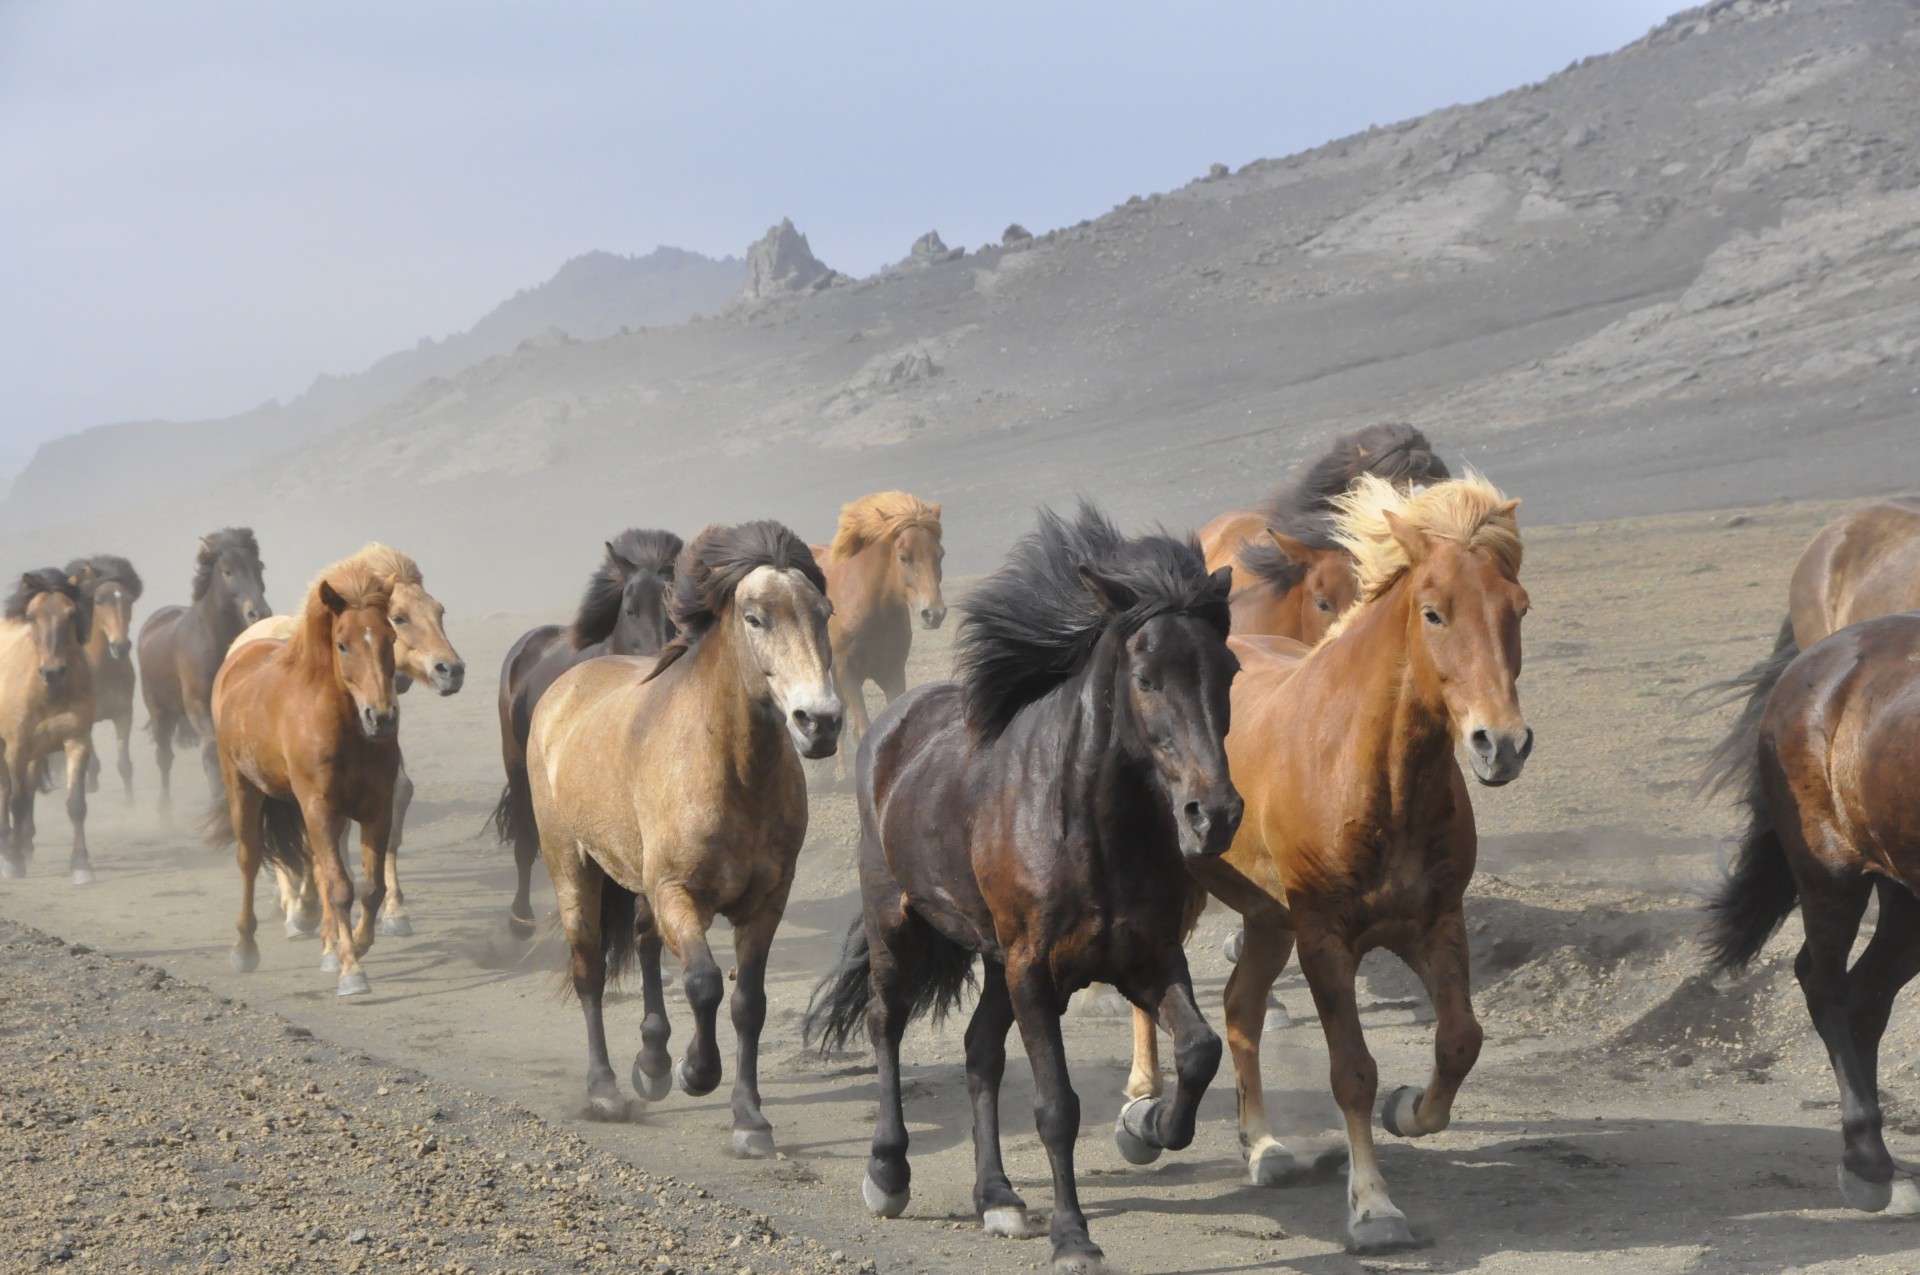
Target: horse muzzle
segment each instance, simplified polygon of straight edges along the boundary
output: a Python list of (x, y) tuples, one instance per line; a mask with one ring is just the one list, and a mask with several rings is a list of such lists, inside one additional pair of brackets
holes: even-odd
[(937, 630), (942, 626), (948, 609), (943, 605), (922, 607), (919, 612), (919, 619), (922, 628), (926, 630)]
[(1223, 798), (1218, 796), (1209, 800), (1191, 799), (1184, 802), (1177, 813), (1178, 845), (1184, 858), (1195, 859), (1214, 857), (1224, 853), (1233, 843), (1244, 814), (1244, 801), (1230, 786)]
[(1496, 787), (1504, 785), (1519, 777), (1533, 748), (1534, 734), (1529, 727), (1522, 726), (1518, 731), (1498, 731), (1479, 727), (1469, 732), (1466, 742), (1469, 764), (1477, 780), (1485, 786)]
[(65, 665), (58, 666), (41, 666), (38, 671), (43, 685), (49, 688), (59, 687), (65, 683), (69, 671)]
[(466, 668), (464, 661), (455, 660), (435, 662), (432, 669), (431, 684), (437, 693), (442, 696), (450, 696), (460, 691), (463, 685)]
[(367, 706), (362, 706), (359, 711), (360, 722), (364, 732), (369, 738), (378, 739), (390, 738), (397, 733), (399, 718), (398, 707), (391, 707), (384, 711), (379, 711)]
[(832, 756), (837, 750), (839, 737), (844, 720), (844, 711), (836, 701), (828, 705), (793, 709), (789, 716), (789, 729), (801, 754), (808, 759), (815, 760)]
[(129, 639), (108, 642), (108, 651), (110, 658), (120, 661), (128, 659), (133, 645)]

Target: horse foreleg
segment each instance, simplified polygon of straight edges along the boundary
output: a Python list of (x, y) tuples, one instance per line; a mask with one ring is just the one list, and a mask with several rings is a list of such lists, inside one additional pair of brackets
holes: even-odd
[(159, 785), (158, 809), (162, 819), (170, 821), (172, 817), (171, 782), (171, 773), (174, 757), (173, 743), (177, 728), (177, 720), (170, 714), (164, 715), (150, 712), (150, 729), (153, 733)]
[(1136, 1006), (1131, 1009), (1133, 1040), (1131, 1069), (1123, 1094), (1129, 1101), (1141, 1098), (1158, 1098), (1162, 1092), (1163, 1085), (1160, 1069), (1157, 1026), (1152, 1016)]
[(318, 797), (302, 803), (308, 859), (319, 890), (322, 914), (321, 931), (323, 946), (321, 965), (322, 972), (338, 972), (337, 992), (343, 996), (370, 992), (370, 985), (360, 966), (351, 928), (354, 884), (343, 863), (337, 844), (344, 819)]
[(852, 759), (856, 757), (859, 743), (871, 726), (865, 699), (865, 676), (836, 663), (832, 675), (836, 692), (842, 703), (845, 714), (842, 732), (835, 755), (835, 780), (844, 781), (852, 771)]
[(979, 999), (965, 1034), (967, 1085), (973, 1113), (976, 1172), (974, 1203), (977, 1215), (988, 1234), (1024, 1239), (1036, 1234), (1039, 1219), (1029, 1212), (1026, 1202), (1013, 1189), (1004, 1167), (998, 1102), (1006, 1061), (1006, 1038), (1015, 1018), (1002, 964), (985, 958)]
[(753, 913), (734, 929), (734, 945), (737, 974), (729, 1012), (737, 1039), (736, 1079), (731, 1097), (733, 1154), (743, 1158), (763, 1158), (774, 1154), (773, 1128), (762, 1112), (757, 1070), (759, 1042), (766, 1015), (765, 975), (771, 944), (785, 907), (787, 891), (782, 888), (761, 901)]
[(364, 956), (373, 945), (380, 912), (388, 890), (388, 862), (392, 829), (391, 805), (371, 820), (360, 822), (363, 889), (360, 914), (353, 936), (353, 950), (357, 956)]
[(126, 711), (114, 717), (113, 722), (117, 743), (117, 771), (122, 781), (127, 800), (130, 805), (134, 797), (133, 768), (131, 757), (131, 740), (133, 725), (132, 711), (130, 706)]
[(380, 920), (379, 933), (385, 937), (406, 937), (413, 933), (398, 875), (397, 867), (405, 816), (414, 796), (414, 787), (403, 763), (396, 777), (389, 841), (387, 849), (385, 882), (388, 897)]
[(1456, 908), (1438, 917), (1426, 930), (1420, 950), (1407, 954), (1410, 967), (1420, 976), (1436, 1014), (1433, 1073), (1425, 1090), (1404, 1086), (1391, 1092), (1381, 1110), (1382, 1125), (1392, 1134), (1411, 1138), (1439, 1132), (1449, 1126), (1452, 1102), (1479, 1054), (1484, 1034), (1474, 1014), (1470, 997), (1467, 938), (1463, 914)]
[(899, 1072), (899, 1051), (910, 1013), (912, 989), (906, 983), (911, 943), (925, 942), (924, 923), (906, 909), (904, 897), (883, 907), (867, 906), (864, 925), (868, 946), (868, 1033), (874, 1052), (879, 1093), (868, 1166), (861, 1188), (863, 1202), (874, 1215), (885, 1218), (899, 1217), (910, 1200), (911, 1169), (907, 1158), (909, 1134), (905, 1124)]
[(713, 913), (678, 885), (662, 887), (657, 897), (649, 896), (660, 931), (681, 962), (683, 973), (683, 990), (695, 1020), (694, 1035), (674, 1070), (675, 1084), (687, 1096), (702, 1097), (716, 1089), (722, 1077), (722, 1064), (717, 1042), (717, 1012), (724, 993), (724, 978), (712, 955), (706, 935)]
[(10, 782), (9, 807), (10, 830), (9, 847), (14, 861), (21, 866), (22, 873), (34, 850), (34, 804), (38, 789), (38, 775), (32, 762), (17, 753), (9, 761)]
[(1103, 1253), (1090, 1237), (1078, 1196), (1074, 1165), (1074, 1148), (1081, 1122), (1080, 1101), (1070, 1082), (1059, 1017), (1064, 1000), (1054, 983), (1043, 955), (1014, 949), (1006, 965), (1010, 997), (1034, 1077), (1036, 1127), (1051, 1164), (1054, 1199), (1050, 1228), (1055, 1271), (1099, 1272), (1103, 1263)]
[(259, 953), (255, 937), (257, 926), (254, 895), (257, 875), (264, 858), (262, 819), (264, 800), (259, 791), (237, 779), (228, 786), (228, 806), (231, 825), (236, 837), (238, 866), (241, 875), (242, 899), (236, 927), (239, 937), (230, 952), (230, 964), (238, 973), (252, 973), (259, 965)]
[(23, 877), (25, 870), (24, 857), (19, 853), (14, 843), (14, 806), (15, 784), (13, 768), (10, 760), (0, 755), (0, 878), (9, 879)]
[(69, 866), (72, 882), (77, 885), (92, 883), (96, 879), (91, 866), (85, 832), (88, 784), (85, 777), (88, 773), (88, 766), (93, 757), (91, 738), (89, 733), (70, 738), (65, 745), (65, 757), (69, 783), (66, 807), (73, 829), (73, 842)]
[(225, 784), (223, 779), (215, 730), (210, 711), (197, 712), (191, 706), (185, 711), (190, 728), (198, 737), (204, 774), (212, 800), (217, 803), (225, 799)]
[[(101, 765), (100, 755), (91, 748), (92, 729), (88, 730), (89, 751), (85, 771), (85, 783), (88, 793), (98, 792)], [(69, 775), (73, 773), (69, 764)]]
[(1130, 1100), (1123, 1108), (1114, 1133), (1123, 1155), (1133, 1163), (1149, 1163), (1165, 1149), (1183, 1149), (1192, 1142), (1200, 1100), (1217, 1072), (1222, 1050), (1220, 1038), (1207, 1024), (1197, 1008), (1183, 952), (1175, 945), (1160, 976), (1125, 989), (1175, 1040), (1175, 1085), (1172, 1095), (1155, 1099), (1141, 1097)]
[(641, 895), (636, 900), (636, 928), (639, 966), (642, 974), (644, 1015), (641, 1027), (642, 1047), (636, 1055), (629, 1077), (634, 1087), (647, 1101), (660, 1101), (670, 1092), (672, 1060), (667, 1050), (671, 1035), (671, 1025), (667, 1016), (660, 960), (663, 942), (649, 902)]
[(532, 808), (528, 775), (523, 764), (516, 766), (509, 763), (507, 789), (501, 802), (508, 815), (508, 827), (512, 837), (516, 871), (516, 892), (510, 908), (508, 922), (510, 934), (524, 940), (534, 934), (536, 922), (530, 899), (533, 866), (539, 859), (542, 852), (537, 832), (537, 824)]
[(569, 944), (569, 975), (585, 1020), (588, 1060), (587, 1074), (588, 1114), (597, 1119), (624, 1119), (627, 1105), (620, 1095), (608, 1055), (603, 1014), (607, 938), (601, 930), (601, 904), (607, 878), (590, 856), (560, 851), (548, 855), (560, 920)]

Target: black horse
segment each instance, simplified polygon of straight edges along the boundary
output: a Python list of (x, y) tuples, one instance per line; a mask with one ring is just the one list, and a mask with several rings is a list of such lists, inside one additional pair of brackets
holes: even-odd
[(683, 547), (682, 538), (670, 531), (629, 529), (605, 544), (606, 557), (594, 573), (571, 626), (545, 625), (527, 631), (510, 649), (502, 666), (498, 703), (506, 783), (490, 822), (500, 840), (514, 846), (518, 884), (508, 923), (516, 937), (531, 937), (535, 925), (530, 898), (531, 872), (541, 853), (526, 772), (526, 751), (530, 721), (540, 698), (559, 676), (582, 661), (604, 655), (646, 656), (658, 653), (676, 633), (666, 608), (676, 560)]
[(1056, 1270), (1097, 1271), (1102, 1261), (1077, 1200), (1072, 1154), (1081, 1112), (1068, 1076), (1059, 1020), (1071, 994), (1096, 980), (1111, 983), (1175, 1036), (1178, 1084), (1169, 1097), (1128, 1106), (1115, 1133), (1131, 1156), (1190, 1144), (1199, 1100), (1218, 1066), (1222, 1044), (1197, 1011), (1182, 943), (1187, 858), (1221, 854), (1231, 843), (1243, 810), (1223, 750), (1236, 660), (1227, 647), (1230, 568), (1209, 575), (1196, 542), (1160, 536), (1124, 539), (1098, 511), (1085, 504), (1071, 523), (1046, 510), (1003, 567), (968, 598), (959, 638), (960, 680), (925, 685), (893, 701), (862, 743), (858, 758), (863, 918), (852, 927), (841, 962), (816, 989), (806, 1031), (825, 1048), (842, 1047), (864, 1017), (877, 1057), (881, 1103), (862, 1197), (877, 1216), (896, 1217), (908, 1204), (910, 1174), (899, 1084), (899, 1044), (911, 1018), (955, 1006), (980, 956), (985, 978), (964, 1043), (977, 1146), (975, 1209), (989, 1233), (1026, 1236), (1034, 1225), (1002, 1166), (997, 1109), (1008, 1028), (1017, 1021), (1037, 1080), (1037, 1127), (1051, 1159), (1054, 1190), (1051, 1235)]

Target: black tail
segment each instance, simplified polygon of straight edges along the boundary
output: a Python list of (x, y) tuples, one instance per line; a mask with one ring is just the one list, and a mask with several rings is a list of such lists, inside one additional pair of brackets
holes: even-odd
[(517, 785), (510, 776), (486, 825), (503, 845), (538, 845), (538, 832), (529, 792), (524, 781)]
[(1743, 707), (1729, 734), (1709, 753), (1696, 783), (1696, 795), (1711, 796), (1727, 791), (1754, 792), (1754, 776), (1760, 736), (1760, 726), (1768, 698), (1785, 670), (1799, 654), (1790, 616), (1783, 621), (1771, 655), (1735, 677), (1710, 683), (1694, 693), (1705, 700), (1704, 709), (1718, 708), (1745, 698)]
[[(268, 798), (262, 802), (262, 836), (265, 859), (284, 867), (297, 876), (304, 875), (309, 865), (305, 821), (299, 807), (292, 802)], [(213, 804), (198, 825), (207, 846), (214, 849), (231, 848), (237, 841), (225, 800)]]
[(621, 886), (609, 877), (602, 881), (600, 909), (600, 940), (608, 979), (617, 983), (634, 962), (638, 947), (636, 929), (637, 895)]
[[(857, 1031), (864, 1029), (869, 1004), (871, 955), (862, 918), (856, 918), (850, 926), (839, 963), (815, 986), (803, 1024), (803, 1041), (825, 1053), (844, 1049)], [(907, 940), (896, 951), (902, 963), (901, 977), (909, 995), (909, 1022), (929, 1014), (937, 1024), (958, 1007), (965, 992), (974, 987), (974, 953), (915, 920)]]
[(1712, 971), (1731, 971), (1750, 964), (1798, 902), (1797, 888), (1784, 845), (1767, 810), (1760, 745), (1756, 742), (1754, 755), (1746, 759), (1748, 786), (1744, 799), (1749, 812), (1748, 825), (1730, 867), (1703, 906), (1708, 916), (1704, 940)]

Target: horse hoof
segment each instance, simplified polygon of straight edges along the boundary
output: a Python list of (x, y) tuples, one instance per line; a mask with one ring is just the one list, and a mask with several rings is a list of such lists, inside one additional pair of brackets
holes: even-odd
[(589, 1119), (601, 1122), (617, 1123), (626, 1121), (628, 1113), (628, 1103), (617, 1094), (598, 1094), (589, 1096), (589, 1103), (586, 1114)]
[(657, 1102), (667, 1097), (671, 1090), (673, 1082), (672, 1068), (668, 1067), (656, 1075), (646, 1072), (637, 1057), (631, 1069), (630, 1079), (634, 1089), (648, 1102)]
[(1424, 1089), (1411, 1086), (1401, 1086), (1392, 1091), (1382, 1105), (1380, 1117), (1382, 1126), (1390, 1133), (1399, 1137), (1411, 1139), (1425, 1136), (1427, 1131), (1420, 1127), (1417, 1116), (1419, 1105), (1424, 1095)]
[(1101, 1275), (1104, 1269), (1104, 1258), (1102, 1252), (1096, 1250), (1075, 1252), (1058, 1255), (1053, 1259), (1052, 1268), (1056, 1275)]
[(737, 1129), (732, 1132), (732, 1154), (737, 1159), (764, 1159), (772, 1157), (775, 1153), (774, 1139), (770, 1131), (751, 1129)]
[(71, 871), (71, 881), (75, 886), (95, 884), (96, 879), (94, 872), (89, 868), (78, 868)]
[(889, 1193), (878, 1186), (869, 1175), (863, 1178), (861, 1192), (864, 1204), (874, 1216), (889, 1219), (896, 1218), (903, 1213), (909, 1202), (911, 1194), (910, 1188), (896, 1193)]
[(338, 995), (343, 997), (370, 993), (371, 989), (369, 980), (363, 972), (356, 971), (344, 975), (340, 978), (337, 989)]
[(1873, 1183), (1854, 1174), (1844, 1164), (1839, 1167), (1838, 1176), (1840, 1191), (1847, 1206), (1858, 1211), (1876, 1213), (1886, 1210), (1892, 1201), (1894, 1192), (1894, 1182)]
[(717, 1086), (718, 1080), (697, 1088), (687, 1073), (687, 1059), (684, 1055), (675, 1065), (672, 1072), (675, 1085), (685, 1095), (696, 1098), (703, 1097), (712, 1092)]
[(1035, 1238), (1046, 1233), (1049, 1221), (1047, 1214), (1035, 1212), (1023, 1207), (1000, 1207), (986, 1210), (982, 1216), (983, 1230), (990, 1235), (1019, 1240)]
[(1890, 1202), (1884, 1211), (1888, 1216), (1907, 1217), (1920, 1216), (1920, 1184), (1910, 1177), (1898, 1176), (1893, 1180)]
[(1386, 1209), (1373, 1212), (1349, 1222), (1349, 1251), (1356, 1254), (1376, 1254), (1414, 1247), (1417, 1243), (1403, 1215), (1389, 1205)]
[(25, 876), (24, 864), (18, 860), (11, 857), (0, 857), (0, 879), (19, 879)]
[(523, 918), (510, 911), (507, 924), (510, 933), (514, 938), (523, 940), (532, 938), (536, 929), (536, 922), (530, 918)]
[(1294, 1184), (1305, 1176), (1305, 1171), (1294, 1153), (1278, 1140), (1268, 1137), (1257, 1144), (1247, 1152), (1248, 1179), (1251, 1185), (1266, 1188), (1276, 1188)]
[[(1114, 1141), (1124, 1159), (1135, 1165), (1150, 1165), (1159, 1158), (1163, 1149), (1153, 1145), (1144, 1137), (1144, 1123), (1154, 1101), (1151, 1097), (1140, 1097), (1131, 1100), (1123, 1106), (1114, 1126)], [(1139, 1129), (1130, 1127), (1129, 1115), (1134, 1125), (1140, 1125)]]
[(317, 927), (302, 922), (297, 916), (288, 917), (285, 923), (284, 932), (287, 939), (292, 940), (300, 940), (314, 937)]
[(383, 937), (410, 937), (414, 934), (409, 918), (405, 916), (391, 916), (380, 919), (379, 934)]
[(319, 968), (322, 973), (338, 973), (341, 967), (339, 959), (336, 953), (330, 949), (322, 953)]
[(1231, 964), (1237, 964), (1244, 949), (1245, 934), (1243, 929), (1234, 931), (1223, 942), (1222, 949), (1225, 959)]
[(250, 974), (258, 968), (260, 958), (257, 947), (242, 948), (237, 946), (230, 950), (229, 957), (230, 964), (235, 973)]

